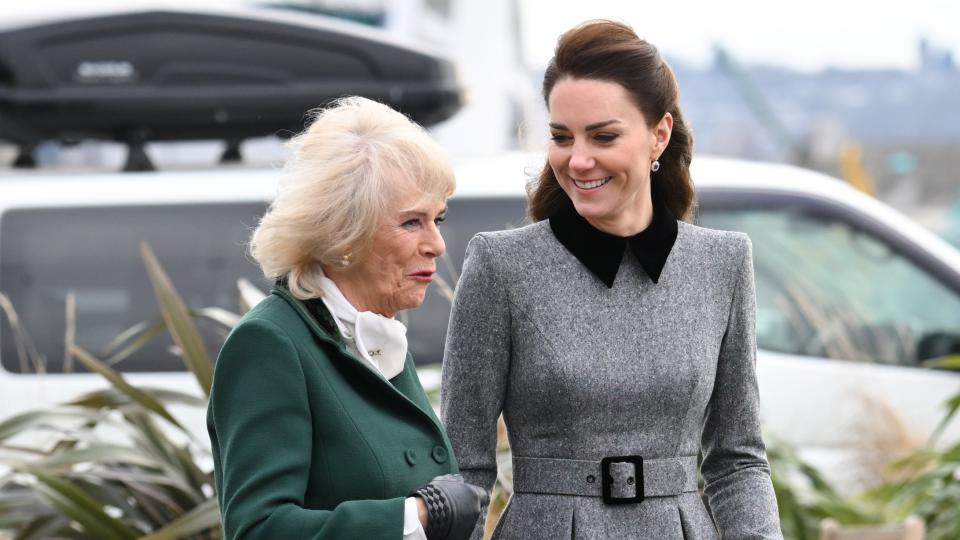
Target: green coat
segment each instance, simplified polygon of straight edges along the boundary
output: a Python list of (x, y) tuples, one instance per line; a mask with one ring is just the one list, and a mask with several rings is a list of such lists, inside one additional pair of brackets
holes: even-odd
[(448, 439), (426, 397), (408, 353), (403, 372), (387, 382), (348, 351), (329, 313), (320, 301), (299, 302), (284, 287), (278, 287), (246, 315), (230, 334), (218, 358), (207, 416), (214, 461), (216, 487), (226, 538), (299, 539), (341, 538), (401, 540), (407, 494), (436, 476), (458, 471)]

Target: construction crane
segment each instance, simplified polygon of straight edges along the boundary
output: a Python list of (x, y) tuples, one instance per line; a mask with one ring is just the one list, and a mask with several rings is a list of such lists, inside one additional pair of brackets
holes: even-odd
[[(747, 107), (760, 124), (791, 157), (790, 161), (800, 166), (812, 167), (809, 142), (792, 133), (782, 121), (767, 99), (764, 93), (745, 69), (741, 67), (730, 52), (720, 44), (714, 44), (715, 65), (730, 80)], [(838, 154), (839, 175), (853, 187), (870, 195), (875, 195), (875, 185), (864, 164), (862, 148), (854, 141), (847, 141), (841, 147)]]

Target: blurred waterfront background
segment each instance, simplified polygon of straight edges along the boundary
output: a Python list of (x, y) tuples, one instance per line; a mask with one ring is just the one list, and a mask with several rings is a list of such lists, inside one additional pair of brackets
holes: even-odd
[[(809, 539), (825, 517), (851, 524), (901, 523), (919, 513), (936, 538), (960, 538), (960, 448), (955, 413), (960, 407), (960, 359), (960, 255), (875, 202), (804, 170), (703, 159), (706, 155), (794, 165), (831, 175), (891, 206), (958, 247), (960, 240), (960, 3), (934, 0), (893, 3), (817, 0), (798, 3), (675, 0), (671, 2), (491, 0), (208, 0), (201, 6), (182, 0), (34, 0), (0, 5), (0, 33), (23, 24), (155, 9), (228, 10), (257, 5), (302, 21), (322, 16), (382, 30), (399, 42), (438, 51), (453, 61), (466, 99), (462, 110), (429, 128), (456, 163), (461, 183), (444, 230), (451, 262), (441, 273), (449, 282), (410, 315), (411, 349), (419, 362), (425, 387), (435, 389), (450, 296), (466, 242), (474, 232), (522, 222), (522, 182), (543, 160), (549, 131), (539, 84), (558, 35), (584, 19), (611, 18), (629, 23), (667, 57), (679, 78), (683, 110), (695, 133), (695, 163), (704, 164), (701, 225), (747, 231), (753, 238), (758, 296), (758, 367), (770, 455), (787, 538)], [(48, 508), (26, 511), (46, 500), (30, 488), (46, 481), (4, 474), (26, 454), (90, 493), (124, 499), (127, 487), (108, 481), (144, 463), (108, 447), (100, 463), (88, 458), (99, 441), (88, 424), (63, 429), (53, 451), (8, 443), (54, 424), (55, 416), (3, 417), (107, 385), (78, 364), (72, 344), (95, 351), (133, 383), (166, 388), (157, 396), (192, 406), (184, 423), (202, 437), (168, 444), (166, 476), (183, 474), (196, 492), (176, 493), (190, 501), (160, 519), (135, 522), (141, 533), (193, 518), (193, 529), (217, 537), (208, 448), (203, 436), (203, 383), (195, 385), (181, 361), (195, 354), (171, 345), (137, 254), (138, 241), (149, 239), (190, 309), (210, 347), (190, 364), (208, 366), (227, 330), (258, 296), (237, 295), (238, 276), (268, 288), (243, 252), (245, 236), (268, 201), (285, 151), (280, 136), (257, 136), (238, 145), (241, 162), (221, 163), (232, 150), (224, 140), (146, 142), (146, 155), (160, 171), (184, 172), (182, 176), (118, 174), (128, 158), (128, 144), (112, 141), (43, 142), (26, 152), (0, 140), (0, 324), (5, 349), (0, 371), (0, 538), (30, 520), (38, 527), (79, 529)], [(72, 402), (102, 413), (105, 422), (139, 417), (157, 412), (120, 388)], [(43, 360), (31, 367), (10, 342), (32, 332)], [(509, 490), (509, 461), (503, 453), (499, 491), (501, 504)], [(0, 68), (0, 134), (5, 126), (3, 85), (15, 79)], [(246, 68), (244, 56), (226, 53), (225, 70)], [(37, 178), (50, 171), (56, 192), (42, 193)], [(118, 521), (139, 511), (140, 501), (127, 510), (106, 507)], [(87, 452), (80, 466), (63, 455), (76, 449)], [(149, 42), (182, 54), (176, 42)], [(106, 54), (104, 68), (126, 70)], [(14, 166), (26, 155), (35, 167)], [(173, 395), (189, 386), (196, 396)]]
[[(788, 5), (751, 0), (716, 3), (690, 0), (654, 3), (602, 0), (593, 2), (517, 0), (462, 2), (451, 0), (283, 0), (259, 4), (331, 15), (379, 27), (410, 42), (423, 43), (445, 52), (456, 62), (469, 99), (465, 109), (432, 130), (453, 155), (490, 155), (513, 148), (542, 149), (546, 141), (545, 112), (538, 92), (541, 75), (559, 33), (588, 18), (611, 18), (631, 23), (640, 35), (658, 45), (675, 69), (682, 91), (682, 104), (694, 130), (697, 153), (794, 163), (844, 178), (904, 212), (952, 242), (960, 243), (960, 72), (957, 59), (960, 54), (960, 5), (950, 1), (922, 0), (908, 4), (818, 0)], [(24, 19), (63, 18), (75, 14), (191, 4), (175, 0), (158, 2), (38, 0), (0, 5), (0, 24)], [(41, 164), (112, 166), (123, 160), (124, 148), (86, 143), (66, 150), (52, 143), (37, 149)], [(152, 155), (175, 163), (219, 155), (218, 145), (153, 144)], [(267, 162), (283, 159), (277, 146), (266, 140), (247, 142), (249, 160)], [(209, 0), (204, 7), (257, 5), (247, 0)], [(0, 162), (11, 162), (14, 153), (0, 150)]]

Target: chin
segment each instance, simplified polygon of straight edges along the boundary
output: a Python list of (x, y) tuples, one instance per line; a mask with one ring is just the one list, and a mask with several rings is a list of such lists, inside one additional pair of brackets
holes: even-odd
[(573, 201), (574, 207), (578, 214), (585, 218), (601, 218), (605, 216), (609, 213), (603, 206), (591, 201), (591, 202), (578, 201), (577, 199), (572, 199)]
[(423, 303), (425, 299), (425, 294), (418, 294), (416, 295), (412, 295), (403, 299), (399, 304), (401, 310), (407, 310), (414, 309), (420, 307)]

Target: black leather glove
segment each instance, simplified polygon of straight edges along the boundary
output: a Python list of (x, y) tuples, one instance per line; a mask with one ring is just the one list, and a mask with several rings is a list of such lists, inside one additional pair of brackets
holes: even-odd
[(458, 474), (437, 476), (429, 483), (410, 494), (419, 497), (423, 500), (428, 512), (428, 520), (425, 533), (428, 540), (461, 540), (468, 539), (476, 525), (482, 507), (490, 501), (486, 490), (464, 482), (462, 477)]

